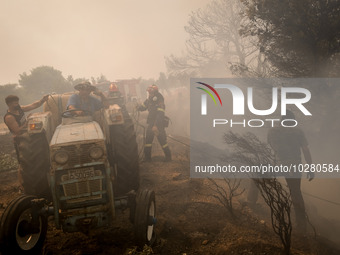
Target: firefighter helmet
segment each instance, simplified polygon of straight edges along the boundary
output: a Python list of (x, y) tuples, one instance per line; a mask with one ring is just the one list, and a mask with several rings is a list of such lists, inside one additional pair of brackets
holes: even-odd
[(118, 91), (118, 87), (115, 83), (111, 83), (109, 89), (110, 92), (117, 92)]
[(154, 85), (151, 85), (147, 88), (147, 92), (151, 93), (149, 92), (153, 93), (151, 92), (157, 92), (158, 90), (158, 86)]

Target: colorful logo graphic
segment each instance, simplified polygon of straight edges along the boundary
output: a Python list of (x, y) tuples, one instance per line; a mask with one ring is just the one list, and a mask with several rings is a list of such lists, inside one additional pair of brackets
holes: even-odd
[[(220, 97), (216, 90), (211, 86), (202, 82), (197, 82), (197, 83), (205, 86), (211, 90), (217, 97), (218, 98), (221, 105), (222, 107), (222, 102)], [(210, 96), (213, 100), (215, 104), (216, 105), (217, 105), (216, 101), (214, 97), (211, 93), (211, 92), (206, 89), (199, 87), (195, 87), (204, 91), (208, 94), (210, 95)]]
[[(287, 105), (295, 105), (304, 115), (309, 116), (313, 115), (305, 108), (304, 104), (309, 102), (311, 98), (311, 94), (309, 90), (304, 88), (294, 87), (272, 87), (272, 106), (268, 109), (256, 109), (253, 102), (254, 100), (253, 91), (253, 87), (249, 87), (248, 86), (246, 96), (243, 92), (239, 87), (231, 84), (215, 84), (214, 87), (202, 82), (195, 82), (205, 86), (215, 93), (219, 100), (222, 107), (222, 102), (219, 95), (214, 88), (221, 89), (226, 89), (230, 91), (233, 99), (233, 115), (245, 115), (245, 104), (247, 102), (248, 110), (255, 115), (262, 116), (266, 116), (270, 115), (274, 113), (278, 107), (279, 103), (281, 107), (281, 114), (282, 116), (286, 115)], [(207, 95), (202, 93), (201, 98), (201, 115), (207, 115)], [(206, 92), (213, 100), (216, 106), (217, 104), (215, 98), (209, 90), (199, 87), (195, 87)], [(292, 94), (300, 95), (300, 98), (291, 98), (288, 96)], [(278, 93), (281, 92), (281, 95)]]

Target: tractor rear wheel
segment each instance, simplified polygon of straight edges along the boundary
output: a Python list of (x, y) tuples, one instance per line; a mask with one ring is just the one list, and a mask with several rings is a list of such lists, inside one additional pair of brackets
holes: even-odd
[(130, 191), (133, 190), (137, 191), (139, 187), (139, 167), (138, 146), (136, 140), (136, 136), (133, 123), (130, 117), (125, 119), (123, 125), (114, 125), (110, 127), (110, 132), (111, 154), (113, 163), (117, 165), (117, 176), (115, 186), (115, 192), (116, 196), (124, 195)]
[(50, 191), (47, 178), (47, 174), (50, 169), (50, 164), (49, 145), (45, 135), (45, 133), (31, 134), (26, 133), (22, 135), (15, 138), (17, 146), (19, 158), (19, 162), (21, 167), (20, 174), (22, 179), (22, 183), (24, 190), (26, 194), (34, 195), (38, 197), (42, 197), (50, 199)]

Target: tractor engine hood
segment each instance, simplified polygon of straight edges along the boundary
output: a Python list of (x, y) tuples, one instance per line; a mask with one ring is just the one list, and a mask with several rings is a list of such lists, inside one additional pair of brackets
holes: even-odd
[(97, 122), (93, 121), (92, 122), (82, 123), (77, 123), (66, 125), (60, 125), (57, 127), (53, 136), (50, 143), (51, 146), (56, 145), (58, 145), (68, 143), (83, 142), (89, 140), (104, 140), (104, 136), (102, 131), (101, 128)]

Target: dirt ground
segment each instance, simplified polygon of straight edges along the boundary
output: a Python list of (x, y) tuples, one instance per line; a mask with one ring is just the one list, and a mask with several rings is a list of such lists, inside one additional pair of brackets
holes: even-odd
[[(141, 187), (155, 190), (156, 195), (157, 217), (156, 233), (158, 238), (152, 249), (153, 254), (241, 254), (247, 255), (266, 254), (282, 254), (282, 247), (279, 239), (274, 233), (271, 227), (269, 211), (265, 204), (260, 203), (254, 209), (241, 202), (245, 200), (245, 194), (234, 199), (234, 211), (236, 216), (231, 216), (225, 208), (212, 196), (213, 192), (207, 180), (197, 179), (191, 179), (189, 175), (189, 140), (184, 138), (174, 137), (177, 141), (169, 138), (169, 145), (173, 153), (173, 162), (162, 162), (163, 158), (160, 146), (156, 144), (153, 148), (153, 162), (147, 163), (141, 163)], [(117, 216), (113, 227), (94, 231), (87, 235), (80, 233), (64, 233), (54, 227), (53, 218), (49, 220), (48, 232), (43, 253), (48, 254), (74, 255), (107, 254), (151, 254), (151, 250), (142, 252), (140, 248), (136, 248), (133, 236), (133, 227), (128, 219), (128, 210)], [(292, 254), (328, 254), (340, 254), (340, 250), (328, 240), (318, 235), (316, 237), (311, 233), (301, 236), (293, 232)], [(15, 197), (19, 195), (19, 188), (16, 171), (1, 171), (0, 176), (0, 216), (7, 204)], [(9, 135), (0, 136), (0, 150), (4, 153), (15, 154)]]

